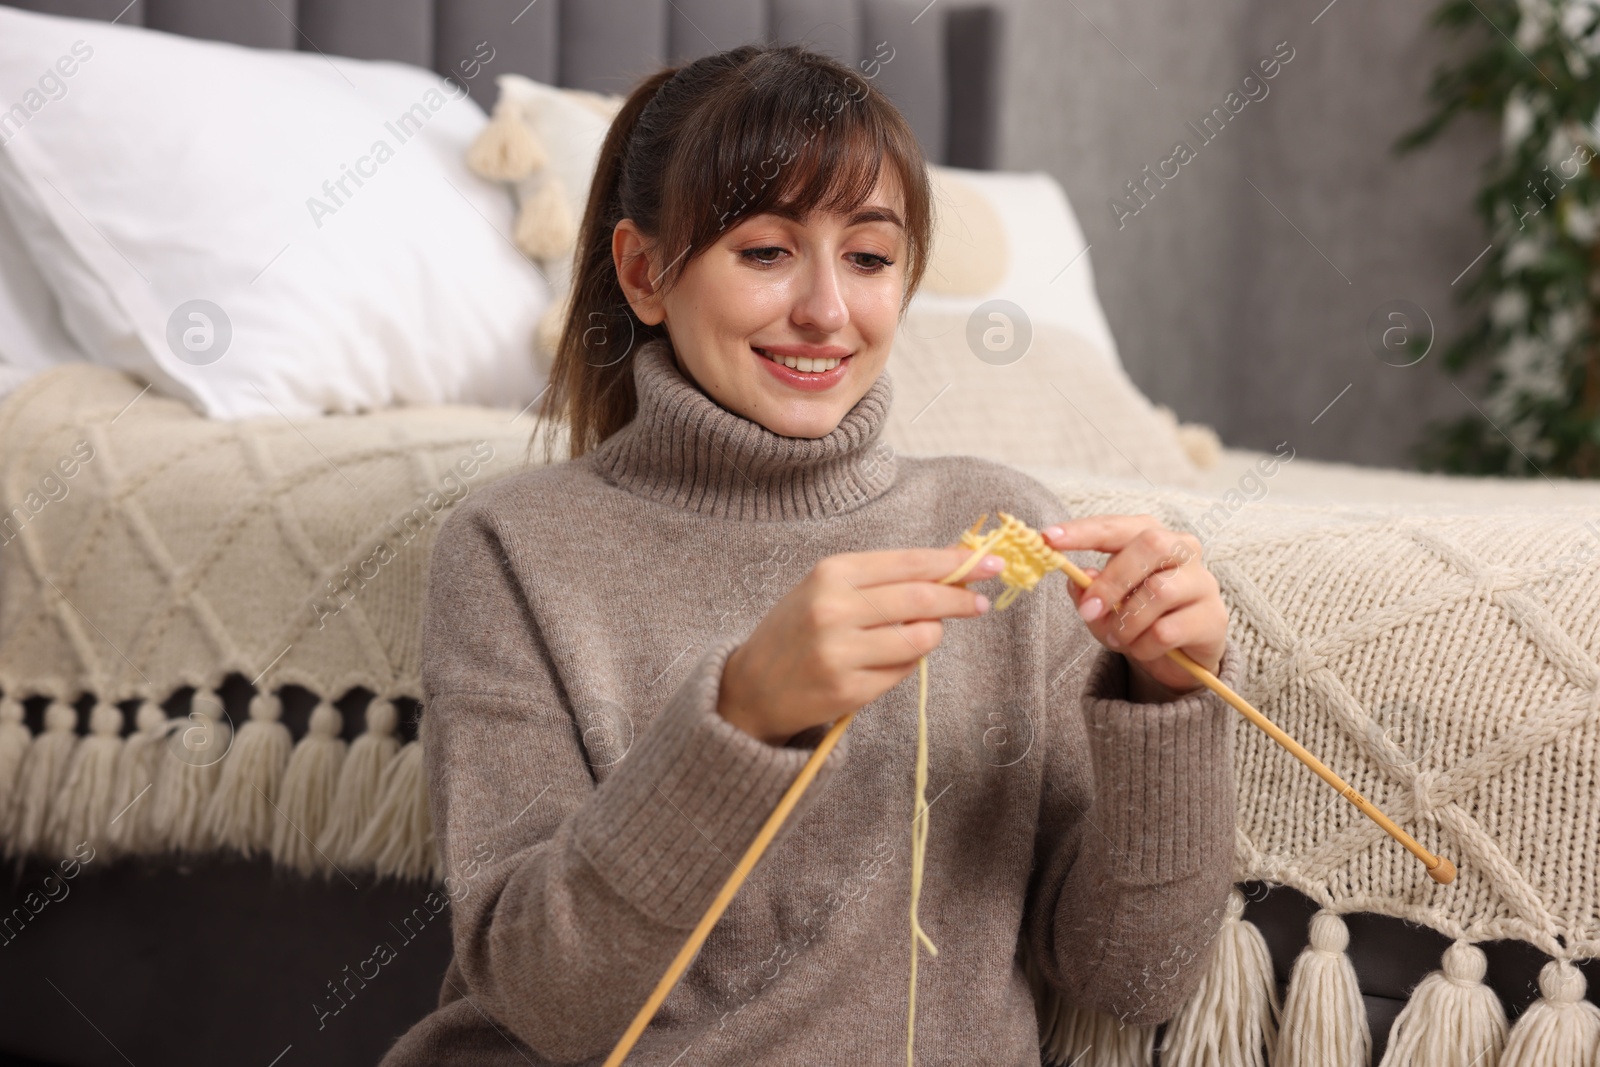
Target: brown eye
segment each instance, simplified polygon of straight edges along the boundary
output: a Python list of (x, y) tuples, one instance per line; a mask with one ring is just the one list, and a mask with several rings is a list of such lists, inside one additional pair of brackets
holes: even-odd
[(741, 257), (764, 266), (775, 265), (776, 259), (761, 259), (760, 254), (769, 252), (782, 253), (784, 249), (774, 246), (746, 250), (741, 253)]
[(862, 263), (863, 273), (872, 274), (879, 273), (894, 262), (881, 255), (870, 253), (853, 253), (864, 258), (870, 262)]

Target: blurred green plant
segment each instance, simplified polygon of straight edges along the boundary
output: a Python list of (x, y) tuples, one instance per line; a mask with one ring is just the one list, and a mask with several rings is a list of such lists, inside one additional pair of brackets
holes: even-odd
[(1456, 299), (1481, 309), (1472, 327), (1445, 348), (1442, 359), (1452, 374), (1486, 361), (1490, 366), (1482, 412), (1428, 424), (1413, 457), (1422, 469), (1463, 473), (1600, 478), (1600, 127), (1600, 0), (1446, 0), (1433, 11), (1432, 24), (1457, 35), (1476, 27), (1482, 31), (1477, 50), (1436, 70), (1427, 94), (1435, 112), (1392, 145), (1399, 155), (1433, 140), (1459, 112), (1482, 111), (1502, 123), (1502, 146), (1485, 166), (1475, 204), (1493, 245)]

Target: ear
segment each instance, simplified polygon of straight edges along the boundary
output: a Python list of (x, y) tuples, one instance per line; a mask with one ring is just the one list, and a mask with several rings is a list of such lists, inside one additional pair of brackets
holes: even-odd
[(659, 287), (659, 271), (653, 246), (631, 219), (623, 219), (614, 227), (612, 243), (613, 260), (618, 279), (623, 292), (638, 319), (646, 325), (658, 325), (666, 318)]

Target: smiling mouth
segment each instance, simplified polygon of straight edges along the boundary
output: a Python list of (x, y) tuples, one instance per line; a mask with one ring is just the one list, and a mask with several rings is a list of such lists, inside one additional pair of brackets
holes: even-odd
[(756, 346), (751, 346), (757, 353), (770, 360), (802, 373), (822, 373), (836, 368), (843, 360), (839, 358), (820, 358), (814, 359), (806, 357), (782, 356), (776, 355)]

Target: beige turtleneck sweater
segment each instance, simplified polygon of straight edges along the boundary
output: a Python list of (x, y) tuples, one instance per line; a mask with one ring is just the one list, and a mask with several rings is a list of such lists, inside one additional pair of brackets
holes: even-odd
[[(1050, 490), (1015, 469), (973, 457), (899, 457), (879, 440), (893, 389), (887, 372), (824, 438), (786, 438), (717, 405), (681, 373), (666, 342), (649, 341), (632, 356), (640, 410), (633, 421), (583, 458), (524, 470), (473, 492), (442, 526), (432, 555), (424, 630), (424, 737), (432, 819), (447, 879), (455, 951), (436, 1008), (394, 1044), (383, 1066), (601, 1064), (644, 1002), (819, 739), (820, 727), (779, 748), (752, 738), (715, 712), (725, 657), (817, 560), (836, 552), (952, 544), (981, 514), (1008, 511), (1037, 529), (1069, 517)], [(1234, 846), (1234, 711), (1203, 687), (1166, 703), (1130, 703), (1125, 658), (1100, 646), (1077, 616), (1064, 576), (1051, 576), (1003, 611), (947, 621), (942, 645), (929, 655), (929, 831), (918, 917), (939, 953), (919, 958), (915, 1048), (920, 1065), (1039, 1065), (1034, 999), (1017, 954), (1023, 941), (1061, 996), (1144, 1024), (1169, 1018), (1196, 983), (1223, 917)], [(904, 1062), (911, 939), (909, 901), (918, 687), (915, 673), (859, 713), (626, 1061), (635, 1065), (860, 1065)], [(1240, 653), (1231, 637), (1218, 674), (1235, 687)], [(971, 586), (994, 597), (1003, 588), (995, 578)]]

